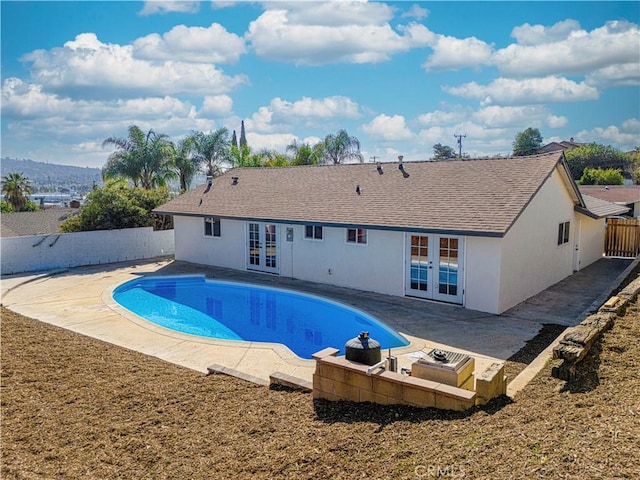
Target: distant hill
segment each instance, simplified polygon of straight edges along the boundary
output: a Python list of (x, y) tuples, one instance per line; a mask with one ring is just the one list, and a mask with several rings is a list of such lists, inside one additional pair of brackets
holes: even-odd
[(29, 178), (34, 186), (34, 192), (66, 193), (71, 190), (81, 194), (87, 193), (92, 189), (94, 182), (99, 185), (102, 184), (101, 169), (97, 168), (71, 166), (54, 164), (34, 161), (29, 159), (14, 159), (5, 157), (0, 160), (0, 175), (3, 177), (9, 173), (22, 173), (25, 177)]

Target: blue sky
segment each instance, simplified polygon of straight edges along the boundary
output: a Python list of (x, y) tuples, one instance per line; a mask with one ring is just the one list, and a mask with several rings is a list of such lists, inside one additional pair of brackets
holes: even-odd
[(109, 136), (124, 136), (131, 123), (179, 139), (193, 131), (208, 131), (223, 127), (239, 132), (241, 119), (245, 121), (248, 142), (254, 151), (266, 148), (282, 151), (294, 140), (312, 143), (343, 128), (359, 139), (366, 160), (424, 160), (431, 157), (436, 142), (457, 149), (455, 134), (464, 134), (463, 152), (473, 157), (510, 154), (516, 133), (530, 127), (539, 128), (545, 142), (564, 140), (603, 143), (627, 151), (640, 144), (640, 3), (635, 1), (579, 2), (276, 2), (1, 2), (2, 156), (81, 166), (103, 167), (111, 150), (102, 148), (102, 141)]

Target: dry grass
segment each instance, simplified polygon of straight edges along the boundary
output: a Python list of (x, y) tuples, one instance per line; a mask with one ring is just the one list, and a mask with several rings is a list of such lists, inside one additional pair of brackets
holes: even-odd
[(548, 367), (512, 402), (505, 400), (467, 414), (342, 402), (313, 401), (309, 394), (270, 389), (223, 376), (207, 376), (30, 319), (2, 309), (2, 391), (2, 479), (114, 478), (141, 479), (348, 478), (434, 478), (437, 473), (453, 478), (568, 478), (579, 479), (640, 478), (640, 318), (636, 309), (616, 321), (588, 362), (592, 369), (581, 383), (566, 386), (551, 377)]

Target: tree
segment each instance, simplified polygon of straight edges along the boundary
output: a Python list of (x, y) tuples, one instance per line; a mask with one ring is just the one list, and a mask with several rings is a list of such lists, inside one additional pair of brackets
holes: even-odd
[(355, 159), (362, 163), (364, 159), (360, 151), (360, 141), (354, 136), (350, 136), (345, 129), (341, 129), (335, 134), (328, 134), (322, 142), (322, 158), (325, 162), (335, 164), (340, 164), (347, 160)]
[(110, 137), (104, 140), (103, 146), (114, 145), (117, 149), (109, 157), (102, 171), (103, 179), (113, 179), (122, 178), (130, 180), (134, 186), (139, 186), (150, 189), (166, 185), (167, 181), (176, 177), (172, 169), (172, 146), (166, 134), (158, 134), (151, 129), (145, 134), (137, 125), (131, 125), (128, 130), (128, 138)]
[(97, 188), (88, 194), (85, 204), (81, 207), (79, 215), (71, 217), (61, 225), (62, 232), (70, 232), (104, 230), (153, 226), (155, 230), (172, 228), (171, 221), (165, 217), (151, 213), (152, 209), (165, 203), (169, 200), (169, 192), (167, 188), (160, 188), (153, 190), (136, 187), (130, 187), (122, 180), (109, 181), (104, 188)]
[(235, 129), (233, 131), (231, 141), (231, 147), (239, 148), (238, 142)]
[(292, 155), (291, 162), (292, 165), (315, 165), (319, 163), (321, 157), (317, 154), (320, 152), (307, 143), (299, 143), (295, 140), (286, 147), (286, 152)]
[(524, 156), (536, 154), (542, 145), (542, 137), (538, 129), (529, 127), (525, 130), (517, 133), (513, 145), (513, 156)]
[(580, 179), (584, 172), (585, 168), (609, 168), (618, 169), (631, 175), (631, 165), (630, 158), (622, 152), (610, 146), (606, 146), (595, 143), (591, 143), (571, 149), (565, 151), (565, 157), (572, 175), (575, 180)]
[(619, 169), (609, 168), (605, 169), (599, 168), (592, 168), (586, 167), (579, 181), (579, 184), (584, 185), (624, 185), (624, 177)]
[(241, 131), (239, 143), (239, 147), (247, 146), (247, 141), (245, 131), (244, 121), (241, 121)]
[(194, 176), (198, 168), (197, 162), (193, 159), (194, 142), (190, 136), (179, 141), (177, 145), (174, 145), (173, 152), (173, 164), (179, 181), (181, 194), (189, 189)]
[(196, 132), (190, 136), (193, 142), (194, 154), (193, 158), (202, 169), (206, 175), (213, 176), (217, 176), (222, 173), (223, 164), (226, 162), (232, 163), (231, 150), (231, 146), (228, 131), (225, 127), (208, 133), (200, 132)]
[(30, 201), (28, 195), (32, 193), (32, 185), (29, 179), (21, 173), (9, 173), (2, 178), (2, 192), (4, 195), (4, 200), (11, 205), (13, 211), (18, 212), (29, 210), (31, 209), (29, 205)]
[(434, 156), (434, 160), (440, 160), (452, 158), (456, 158), (456, 154), (453, 148), (448, 146), (444, 146), (439, 143), (434, 145), (433, 144)]

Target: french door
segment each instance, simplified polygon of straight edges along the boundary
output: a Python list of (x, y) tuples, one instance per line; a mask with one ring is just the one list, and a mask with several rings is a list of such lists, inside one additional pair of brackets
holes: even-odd
[(278, 229), (276, 224), (262, 223), (248, 223), (247, 236), (247, 269), (260, 271), (270, 273), (279, 273), (279, 268), (278, 250), (277, 237)]
[(462, 304), (463, 296), (463, 265), (464, 245), (463, 238), (455, 236), (407, 234), (407, 257), (406, 280), (405, 291), (406, 295), (454, 303)]

